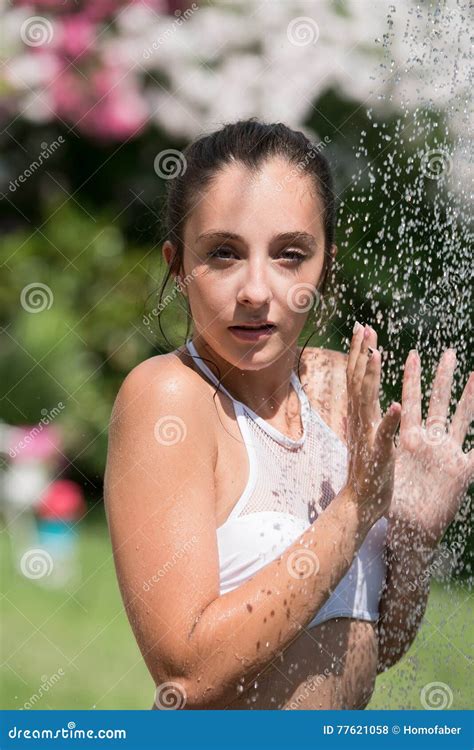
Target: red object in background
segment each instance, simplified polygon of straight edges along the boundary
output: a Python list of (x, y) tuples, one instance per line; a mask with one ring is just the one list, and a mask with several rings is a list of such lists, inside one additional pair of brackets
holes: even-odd
[(83, 515), (87, 507), (82, 491), (78, 484), (70, 480), (56, 480), (49, 485), (43, 494), (35, 510), (38, 516), (43, 519), (50, 519), (73, 520), (78, 518)]

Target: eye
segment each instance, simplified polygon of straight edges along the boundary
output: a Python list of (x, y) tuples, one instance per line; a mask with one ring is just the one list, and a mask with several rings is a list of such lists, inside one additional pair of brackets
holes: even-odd
[(298, 251), (292, 250), (282, 250), (282, 256), (285, 256), (284, 259), (290, 261), (297, 263), (301, 263), (305, 258), (305, 254)]
[[(212, 249), (207, 255), (208, 258), (220, 257), (221, 253), (225, 253), (227, 252), (233, 254), (234, 254), (234, 250), (228, 246), (222, 245), (220, 246), (216, 246), (218, 247)], [(225, 259), (229, 259), (227, 258), (222, 258)]]

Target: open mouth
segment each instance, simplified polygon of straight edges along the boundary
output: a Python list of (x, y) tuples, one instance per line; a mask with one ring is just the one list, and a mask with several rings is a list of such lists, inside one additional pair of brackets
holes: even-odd
[(231, 326), (229, 329), (235, 337), (243, 340), (254, 341), (264, 337), (271, 336), (274, 331), (276, 331), (276, 326), (272, 324), (264, 324), (260, 326)]

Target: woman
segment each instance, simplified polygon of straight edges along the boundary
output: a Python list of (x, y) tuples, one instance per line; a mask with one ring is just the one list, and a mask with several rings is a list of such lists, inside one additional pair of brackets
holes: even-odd
[[(172, 181), (168, 199), (168, 232), (162, 253), (189, 307), (195, 334), (177, 351), (145, 360), (127, 376), (118, 394), (112, 415), (105, 485), (105, 501), (119, 583), (130, 622), (156, 688), (154, 708), (215, 709), (357, 709), (367, 706), (378, 673), (395, 663), (411, 644), (422, 618), (428, 594), (425, 571), (444, 532), (456, 514), (473, 473), (474, 455), (461, 450), (472, 416), (474, 382), (471, 374), (443, 444), (426, 439), (429, 420), (446, 420), (455, 358), (452, 349), (443, 354), (436, 375), (426, 425), (421, 422), (420, 365), (417, 352), (410, 353), (405, 366), (402, 403), (393, 403), (382, 419), (379, 403), (381, 358), (374, 329), (355, 323), (349, 354), (296, 346), (309, 311), (308, 291), (314, 300), (322, 291), (336, 253), (333, 185), (327, 162), (304, 136), (282, 125), (265, 125), (253, 119), (232, 124), (193, 143), (184, 152), (186, 171)], [(400, 422), (399, 445), (393, 442)]]

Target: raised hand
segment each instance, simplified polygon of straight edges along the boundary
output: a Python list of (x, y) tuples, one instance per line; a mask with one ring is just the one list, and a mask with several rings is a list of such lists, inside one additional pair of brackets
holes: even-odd
[(463, 453), (463, 444), (474, 415), (474, 373), (470, 374), (450, 424), (448, 420), (453, 375), (456, 364), (455, 352), (450, 348), (442, 354), (435, 376), (426, 419), (423, 424), (421, 409), (421, 368), (419, 355), (415, 350), (411, 351), (406, 360), (404, 372), (399, 445), (396, 452), (395, 481), (394, 495), (389, 514), (392, 521), (406, 522), (416, 527), (424, 536), (428, 544), (437, 544), (460, 508), (466, 491), (474, 476), (474, 449)]
[(381, 354), (375, 349), (369, 350), (369, 340), (377, 334), (369, 327), (356, 324), (351, 343), (346, 370), (348, 399), (347, 436), (349, 459), (347, 485), (351, 487), (361, 508), (369, 519), (375, 521), (386, 513), (391, 505), (394, 481), (395, 454), (394, 437), (401, 417), (401, 406), (396, 402), (392, 404), (383, 418), (381, 418), (379, 399), (381, 368)]

